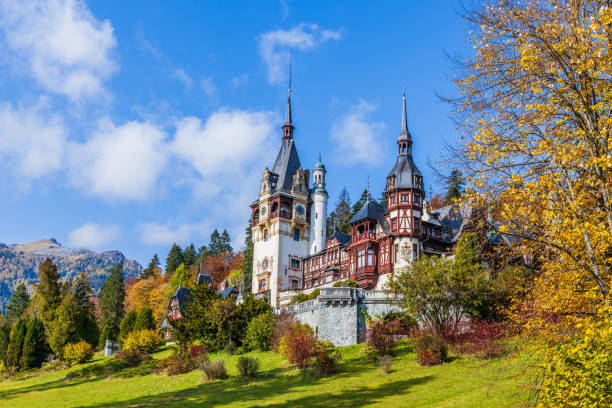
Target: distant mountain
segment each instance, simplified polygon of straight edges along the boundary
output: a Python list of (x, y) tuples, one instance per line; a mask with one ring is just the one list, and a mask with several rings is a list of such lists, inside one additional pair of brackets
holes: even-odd
[(144, 268), (137, 262), (127, 258), (119, 251), (107, 251), (98, 253), (85, 249), (73, 249), (64, 247), (53, 238), (26, 243), (9, 245), (0, 243), (0, 301), (2, 305), (6, 304), (16, 286), (22, 281), (31, 288), (33, 284), (37, 283), (38, 269), (40, 265), (45, 259), (50, 258), (57, 265), (60, 272), (60, 279), (71, 279), (84, 270), (88, 276), (95, 291), (99, 290), (110, 270), (119, 263), (123, 263), (124, 278), (138, 276)]

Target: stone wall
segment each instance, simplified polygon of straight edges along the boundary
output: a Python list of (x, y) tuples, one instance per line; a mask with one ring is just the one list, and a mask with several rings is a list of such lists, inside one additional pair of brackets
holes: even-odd
[(319, 339), (328, 340), (338, 346), (344, 346), (356, 344), (365, 340), (366, 320), (364, 313), (372, 318), (381, 317), (389, 313), (401, 311), (394, 298), (385, 291), (367, 290), (352, 288), (335, 288), (321, 288), (321, 295), (315, 299), (279, 309), (278, 311), (286, 311), (294, 314), (297, 320), (312, 327)]

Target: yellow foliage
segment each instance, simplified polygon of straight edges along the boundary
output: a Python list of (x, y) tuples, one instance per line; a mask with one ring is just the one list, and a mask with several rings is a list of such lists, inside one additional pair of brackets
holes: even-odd
[(64, 348), (64, 353), (63, 357), (70, 365), (83, 363), (89, 360), (93, 357), (94, 350), (90, 344), (84, 341), (79, 341), (81, 342), (67, 344)]
[(158, 325), (161, 323), (168, 313), (169, 291), (169, 285), (166, 279), (160, 276), (155, 276), (138, 281), (128, 287), (126, 292), (125, 307), (127, 312), (133, 310), (140, 311), (143, 307), (147, 306), (151, 308)]
[(123, 350), (133, 350), (138, 349), (144, 353), (154, 353), (160, 346), (164, 344), (163, 340), (159, 334), (155, 331), (147, 329), (131, 332), (123, 339)]

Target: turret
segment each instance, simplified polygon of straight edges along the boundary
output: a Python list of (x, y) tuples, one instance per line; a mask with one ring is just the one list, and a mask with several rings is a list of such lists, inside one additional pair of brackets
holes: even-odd
[(311, 193), (312, 206), (310, 223), (311, 227), (310, 244), (310, 254), (314, 254), (324, 249), (326, 241), (326, 226), (327, 212), (328, 194), (325, 188), (325, 178), (326, 170), (324, 165), (321, 160), (321, 156), (319, 153), (319, 160), (315, 165), (313, 171), (313, 186)]

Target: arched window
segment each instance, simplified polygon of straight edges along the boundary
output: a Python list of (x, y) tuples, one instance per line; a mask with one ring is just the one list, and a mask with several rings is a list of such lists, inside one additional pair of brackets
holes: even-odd
[(268, 231), (266, 228), (264, 231), (264, 241), (268, 241), (269, 236), (268, 235)]
[(259, 219), (259, 210), (256, 210), (253, 217), (253, 218), (256, 223)]
[(293, 237), (294, 241), (299, 241), (300, 235), (300, 230), (297, 228), (294, 229)]
[(259, 290), (263, 290), (266, 289), (266, 283), (267, 285), (266, 279), (261, 279), (259, 282)]
[(367, 251), (367, 266), (372, 266), (373, 264), (373, 249), (371, 248), (370, 247)]
[(269, 264), (268, 260), (266, 259), (265, 258), (262, 262), (262, 267), (263, 269), (267, 269)]

